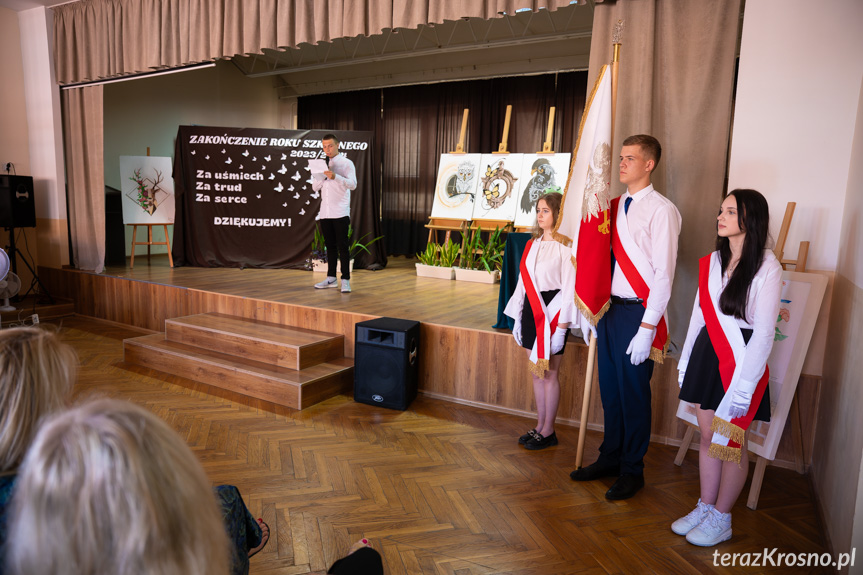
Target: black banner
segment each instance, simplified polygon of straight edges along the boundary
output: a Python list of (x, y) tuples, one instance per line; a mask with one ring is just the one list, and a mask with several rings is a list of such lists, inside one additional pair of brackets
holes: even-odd
[[(274, 268), (301, 267), (310, 254), (315, 222), (320, 207), (320, 194), (312, 189), (310, 173), (307, 169), (308, 159), (325, 157), (321, 147), (321, 139), (329, 130), (287, 130), (180, 126), (175, 147), (174, 178), (177, 207), (172, 254), (176, 265), (207, 267)], [(379, 235), (379, 218), (373, 201), (371, 164), (373, 136), (371, 132), (333, 132), (341, 141), (340, 149), (356, 166), (358, 187), (351, 194), (351, 216), (355, 240), (367, 234), (366, 241)], [(367, 257), (366, 265), (379, 259)]]

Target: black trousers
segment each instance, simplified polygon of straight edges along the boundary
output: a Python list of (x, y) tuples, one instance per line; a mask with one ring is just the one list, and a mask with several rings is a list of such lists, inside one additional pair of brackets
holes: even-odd
[(337, 262), (340, 262), (341, 272), (341, 279), (350, 280), (350, 262), (348, 229), (350, 225), (350, 216), (336, 219), (320, 219), (319, 222), (324, 239), (327, 253), (328, 272), (327, 277), (336, 277), (336, 270)]

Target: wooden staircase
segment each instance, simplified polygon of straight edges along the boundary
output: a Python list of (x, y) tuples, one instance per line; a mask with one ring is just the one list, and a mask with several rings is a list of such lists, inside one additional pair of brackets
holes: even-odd
[(331, 334), (216, 313), (215, 312), (166, 320), (164, 333), (123, 340), (125, 361), (296, 409), (302, 409), (336, 395), (349, 392), (353, 383), (353, 360), (344, 356), (344, 336)]

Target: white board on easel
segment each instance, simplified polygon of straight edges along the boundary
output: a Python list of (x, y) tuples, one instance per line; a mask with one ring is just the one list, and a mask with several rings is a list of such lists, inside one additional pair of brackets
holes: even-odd
[(472, 220), (496, 220), (510, 222), (514, 220), (517, 204), (518, 188), (522, 170), (523, 154), (517, 153), (507, 154), (483, 154), (480, 162), (479, 183), (475, 199)]
[(175, 205), (174, 184), (172, 176), (172, 159), (168, 157), (144, 156), (119, 156), (120, 164), (123, 222), (128, 225), (137, 224), (173, 224), (175, 219)]
[(571, 153), (538, 153), (523, 155), (522, 177), (517, 186), (518, 193), (515, 226), (519, 228), (533, 227), (536, 218), (535, 209), (536, 202), (541, 195), (550, 189), (562, 192), (566, 184), (570, 165)]
[[(827, 284), (827, 277), (818, 274), (784, 271), (782, 275), (782, 285), (780, 313), (776, 321), (773, 347), (768, 362), (770, 372), (769, 385), (771, 406), (771, 419), (769, 423), (755, 421), (749, 430), (749, 451), (771, 461), (775, 459), (776, 453), (795, 393), (805, 357), (810, 343)], [(694, 405), (680, 400), (677, 412), (678, 417), (698, 427)]]
[(471, 219), (473, 211), (475, 196), (480, 178), (480, 154), (442, 154), (440, 160), (431, 217), (436, 218), (460, 220), (466, 221)]

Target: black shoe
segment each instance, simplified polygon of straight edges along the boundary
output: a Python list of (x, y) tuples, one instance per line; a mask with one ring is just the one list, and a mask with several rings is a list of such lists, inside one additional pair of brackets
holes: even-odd
[(606, 493), (605, 498), (611, 500), (624, 500), (633, 497), (644, 485), (644, 479), (643, 475), (626, 474), (622, 474), (619, 478)]
[(518, 442), (521, 446), (525, 444), (531, 439), (535, 437), (537, 433), (536, 429), (532, 429), (518, 438)]
[(525, 448), (531, 450), (540, 450), (549, 447), (556, 446), (558, 442), (555, 432), (546, 437), (537, 432), (535, 436), (529, 440), (524, 445)]
[(619, 465), (608, 465), (598, 461), (588, 466), (577, 469), (571, 472), (570, 476), (573, 481), (591, 481), (605, 477), (618, 477), (620, 473)]

